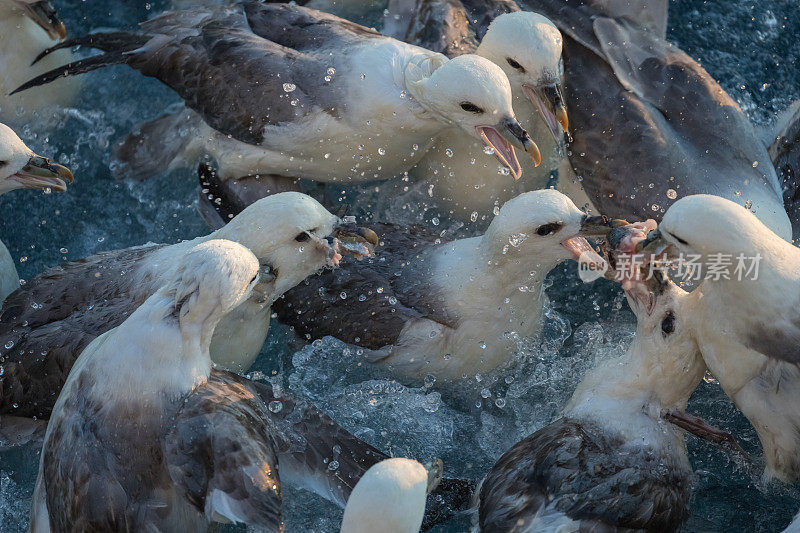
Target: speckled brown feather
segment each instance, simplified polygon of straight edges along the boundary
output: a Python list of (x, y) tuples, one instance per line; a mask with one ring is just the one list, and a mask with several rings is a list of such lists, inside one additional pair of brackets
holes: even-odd
[(531, 526), (538, 510), (544, 506), (552, 505), (571, 519), (581, 522), (580, 531), (675, 531), (687, 517), (690, 489), (690, 473), (669, 458), (647, 447), (638, 447), (626, 444), (623, 439), (605, 434), (603, 429), (583, 421), (563, 417), (516, 444), (500, 458), (486, 477), (480, 491), (479, 514), (479, 530), (487, 533), (522, 532)]

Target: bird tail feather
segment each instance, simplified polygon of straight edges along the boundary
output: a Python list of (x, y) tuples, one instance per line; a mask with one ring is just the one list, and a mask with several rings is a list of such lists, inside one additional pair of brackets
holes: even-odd
[(115, 157), (119, 163), (118, 174), (120, 178), (130, 178), (141, 181), (153, 176), (189, 163), (195, 164), (194, 159), (200, 157), (197, 140), (198, 136), (197, 129), (199, 125), (197, 115), (181, 105), (178, 111), (173, 110), (153, 120), (140, 125), (117, 145)]

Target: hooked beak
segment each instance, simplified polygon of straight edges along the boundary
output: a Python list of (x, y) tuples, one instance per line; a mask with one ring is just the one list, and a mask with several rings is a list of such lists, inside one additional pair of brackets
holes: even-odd
[(72, 172), (62, 165), (51, 163), (49, 159), (35, 154), (33, 154), (27, 164), (18, 172), (8, 178), (20, 184), (22, 188), (63, 191), (66, 190), (66, 182), (72, 183), (74, 180)]
[(340, 253), (348, 253), (360, 260), (366, 257), (372, 257), (374, 254), (374, 250), (379, 241), (377, 234), (372, 229), (357, 226), (351, 218), (346, 216), (334, 230), (333, 235), (333, 246), (332, 246), (334, 257), (333, 261), (334, 265), (338, 265), (338, 259), (342, 259)]
[(50, 38), (57, 41), (66, 37), (66, 28), (63, 22), (59, 18), (55, 9), (48, 0), (33, 1), (23, 0), (17, 0), (17, 2), (29, 18), (42, 28), (48, 34)]
[(614, 221), (602, 215), (598, 216), (592, 216), (584, 215), (582, 218), (580, 228), (580, 235), (585, 236), (606, 236), (613, 228)]
[(660, 230), (656, 229), (649, 232), (645, 239), (636, 244), (635, 251), (638, 254), (643, 254), (646, 260), (657, 257), (668, 251), (672, 244), (665, 240)]
[(515, 146), (527, 153), (533, 158), (536, 167), (541, 163), (541, 154), (537, 145), (515, 118), (509, 117), (500, 122), (497, 126), (478, 126), (476, 130), (479, 137), (487, 147), (491, 148), (499, 161), (509, 169), (515, 180), (519, 179), (523, 174), (514, 150)]
[(436, 489), (442, 479), (443, 473), (443, 463), (441, 459), (437, 458), (431, 461), (430, 463), (423, 465), (428, 472), (427, 493), (429, 494)]
[(562, 88), (560, 83), (556, 83), (537, 87), (533, 87), (527, 84), (522, 84), (523, 91), (527, 97), (538, 111), (556, 141), (560, 141), (565, 133), (569, 131), (569, 122)]

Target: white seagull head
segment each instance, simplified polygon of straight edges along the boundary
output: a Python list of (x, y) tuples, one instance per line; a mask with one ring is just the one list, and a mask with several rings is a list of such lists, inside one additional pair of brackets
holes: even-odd
[(47, 0), (0, 0), (0, 18), (4, 19), (8, 19), (14, 16), (26, 17), (30, 19), (49, 35), (51, 39), (56, 40), (63, 39), (66, 35), (66, 27), (60, 19), (51, 3)]
[(651, 233), (646, 242), (641, 243), (639, 250), (656, 255), (666, 252), (672, 256), (684, 255), (698, 257), (702, 260), (712, 260), (712, 255), (721, 254), (737, 256), (741, 254), (748, 256), (774, 247), (779, 250), (786, 245), (784, 241), (761, 222), (754, 214), (744, 207), (730, 200), (712, 195), (702, 194), (684, 197), (675, 202), (666, 212), (657, 230)]
[(242, 244), (251, 250), (260, 261), (262, 268), (262, 283), (257, 290), (266, 301), (272, 301), (310, 275), (327, 266), (336, 267), (341, 257), (341, 253), (349, 252), (357, 256), (369, 255), (377, 242), (377, 236), (370, 230), (346, 223), (326, 210), (320, 203), (305, 194), (294, 192), (285, 192), (263, 198), (252, 204), (235, 217), (225, 226), (213, 234), (213, 237), (232, 240)]
[(188, 323), (197, 323), (206, 324), (217, 321), (249, 297), (259, 278), (259, 263), (253, 253), (241, 244), (227, 240), (213, 239), (194, 246), (181, 258), (175, 271), (174, 279), (167, 284), (166, 291), (173, 297), (181, 324)]
[(562, 53), (563, 40), (560, 31), (549, 19), (535, 12), (521, 11), (501, 15), (492, 21), (477, 50), (477, 54), (490, 60), (502, 68), (514, 88), (519, 87), (537, 111), (554, 137), (559, 141), (568, 129), (568, 119), (562, 87), (564, 72)]
[(7, 126), (0, 122), (0, 194), (16, 189), (21, 188), (64, 191), (66, 187), (65, 181), (73, 182), (73, 174), (65, 167), (52, 163), (46, 158), (36, 154)]
[(492, 248), (493, 257), (503, 257), (509, 260), (519, 260), (518, 254), (522, 254), (526, 257), (534, 256), (538, 265), (551, 268), (563, 260), (581, 258), (595, 262), (600, 266), (605, 263), (586, 241), (585, 236), (596, 236), (605, 235), (611, 229), (606, 217), (590, 217), (576, 207), (568, 197), (558, 191), (550, 189), (542, 189), (521, 194), (505, 203), (498, 214), (492, 221), (482, 240)]
[(414, 81), (408, 85), (413, 97), (426, 109), (445, 122), (460, 127), (470, 135), (482, 141), (486, 146), (510, 172), (517, 180), (521, 175), (521, 169), (515, 153), (514, 146), (528, 153), (538, 165), (541, 161), (541, 155), (537, 146), (517, 120), (513, 110), (511, 89), (508, 79), (502, 69), (487, 59), (473, 54), (466, 54), (444, 62), (428, 76)]
[(364, 533), (380, 531), (387, 533), (417, 533), (421, 527), (428, 493), (437, 485), (442, 473), (442, 461), (435, 460), (431, 469), (427, 469), (415, 460), (404, 458), (390, 458), (374, 465), (362, 476), (351, 493), (346, 506), (342, 523), (341, 533)]

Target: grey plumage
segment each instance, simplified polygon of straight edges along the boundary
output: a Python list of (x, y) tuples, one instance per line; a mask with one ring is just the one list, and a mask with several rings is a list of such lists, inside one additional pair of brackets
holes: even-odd
[(784, 192), (783, 196), (785, 205), (794, 229), (794, 234), (800, 234), (800, 101), (797, 101), (784, 112), (775, 129), (768, 138), (768, 152), (782, 184)]
[(770, 211), (773, 229), (787, 233), (777, 179), (766, 153), (741, 109), (699, 64), (679, 49), (625, 18), (615, 19), (600, 15), (587, 0), (520, 0), (519, 4), (547, 16), (558, 26), (564, 36), (566, 94), (573, 138), (570, 161), (590, 199), (601, 213), (614, 217), (660, 218), (662, 211), (675, 201), (667, 195), (668, 188), (675, 190), (678, 197), (699, 193), (715, 194), (742, 203), (750, 200), (763, 220)]
[(86, 346), (99, 335), (119, 325), (158, 288), (152, 272), (138, 270), (144, 259), (164, 245), (146, 245), (138, 247), (102, 253), (48, 269), (7, 297), (0, 311), (0, 343), (3, 360), (3, 373), (0, 377), (0, 414), (47, 419), (74, 362)]
[(455, 328), (455, 319), (446, 315), (446, 311), (430, 284), (423, 252), (440, 239), (439, 235), (419, 225), (404, 226), (387, 223), (370, 224), (380, 238), (375, 257), (366, 259), (358, 263), (343, 263), (339, 269), (312, 276), (287, 293), (272, 306), (282, 323), (293, 326), (299, 334), (317, 338), (329, 335), (347, 342), (375, 350), (395, 344), (400, 333), (408, 322), (421, 319), (428, 319)]
[(538, 510), (550, 505), (570, 518), (581, 523), (579, 531), (674, 531), (687, 518), (690, 487), (690, 473), (679, 463), (645, 446), (633, 446), (586, 421), (562, 418), (536, 432), (513, 447), (501, 457), (484, 480), (480, 491), (479, 526), (481, 531), (496, 533), (528, 531)]

